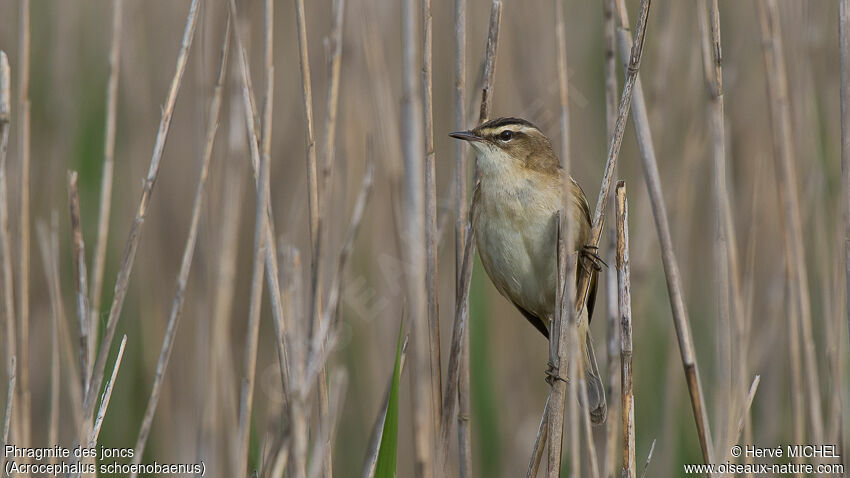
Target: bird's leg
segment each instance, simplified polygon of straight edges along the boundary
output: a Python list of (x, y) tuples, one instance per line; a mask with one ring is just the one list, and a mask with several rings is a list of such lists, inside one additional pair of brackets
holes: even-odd
[(561, 381), (565, 383), (569, 383), (569, 379), (560, 376), (558, 367), (549, 360), (545, 373), (546, 377), (545, 380), (551, 387), (556, 380)]
[(582, 259), (581, 266), (588, 272), (592, 272), (588, 269), (591, 268), (597, 272), (601, 271), (603, 264), (607, 269), (608, 265), (597, 253), (598, 247), (590, 244), (586, 244), (578, 251)]

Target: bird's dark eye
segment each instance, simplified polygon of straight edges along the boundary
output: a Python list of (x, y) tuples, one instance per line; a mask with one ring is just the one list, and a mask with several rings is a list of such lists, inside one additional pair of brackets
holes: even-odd
[(499, 134), (499, 139), (506, 142), (511, 140), (513, 136), (513, 132), (509, 130), (505, 130)]

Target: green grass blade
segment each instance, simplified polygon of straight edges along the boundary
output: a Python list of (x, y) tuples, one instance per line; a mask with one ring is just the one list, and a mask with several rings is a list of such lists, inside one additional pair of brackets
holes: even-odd
[(375, 478), (394, 478), (396, 473), (398, 435), (398, 412), (400, 372), (400, 365), (402, 352), (403, 319), (399, 331), (397, 349), (392, 381), (386, 415), (383, 428), (381, 442), (377, 459)]

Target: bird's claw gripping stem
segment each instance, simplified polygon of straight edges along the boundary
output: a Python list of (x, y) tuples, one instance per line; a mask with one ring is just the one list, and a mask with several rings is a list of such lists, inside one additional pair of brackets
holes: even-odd
[(545, 373), (546, 377), (545, 380), (551, 387), (555, 381), (561, 381), (565, 383), (569, 383), (569, 379), (560, 376), (558, 368), (550, 360), (547, 364), (547, 367)]
[(601, 271), (603, 264), (607, 269), (608, 265), (597, 253), (599, 247), (587, 244), (580, 249), (580, 255), (583, 260), (581, 262), (581, 266), (588, 272), (592, 272), (587, 268), (591, 268), (597, 272)]

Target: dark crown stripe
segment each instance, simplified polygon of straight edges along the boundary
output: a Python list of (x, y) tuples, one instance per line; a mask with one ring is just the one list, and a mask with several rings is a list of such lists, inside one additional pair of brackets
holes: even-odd
[(505, 126), (512, 125), (518, 125), (530, 127), (540, 130), (535, 125), (528, 121), (520, 118), (510, 117), (503, 117), (491, 120), (479, 126), (477, 129), (481, 130), (488, 129), (493, 129)]

